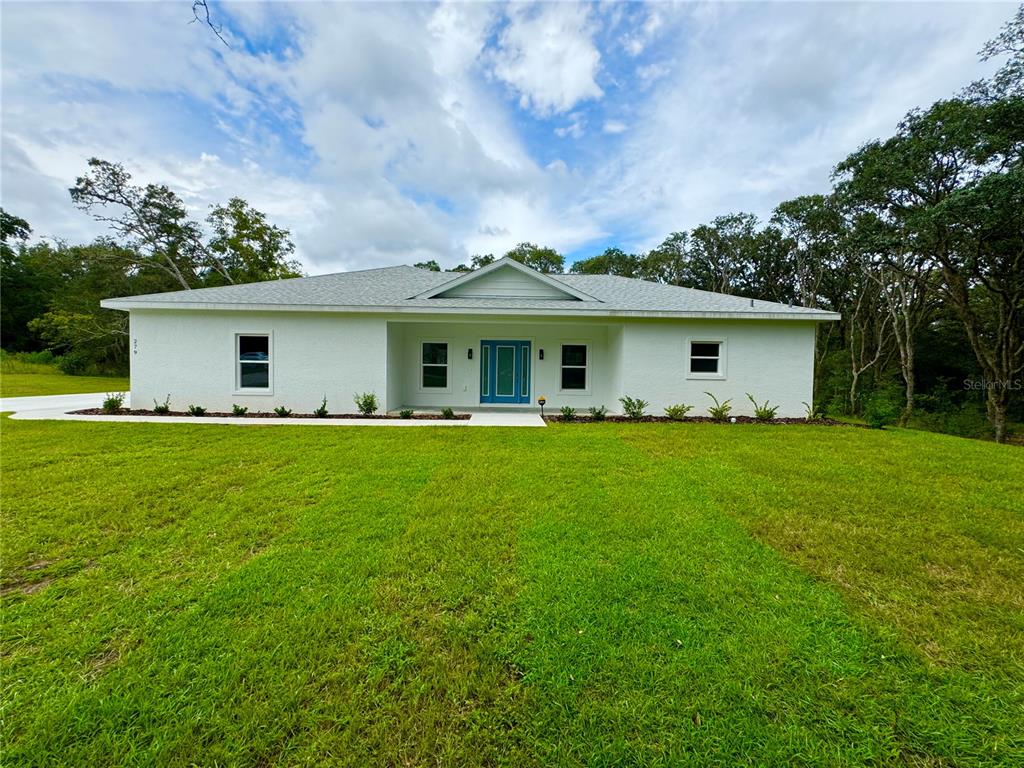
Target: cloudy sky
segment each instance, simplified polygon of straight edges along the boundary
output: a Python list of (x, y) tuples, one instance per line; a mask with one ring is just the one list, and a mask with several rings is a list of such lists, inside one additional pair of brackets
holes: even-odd
[(830, 168), (863, 141), (888, 135), (906, 110), (946, 96), (994, 67), (977, 62), (977, 51), (1014, 12), (1014, 4), (600, 3), (596, 4), (210, 3), (231, 48), (191, 19), (190, 1), (2, 3), (2, 206), (29, 221), (39, 235), (82, 241), (103, 230), (71, 205), (67, 191), (91, 155), (123, 162), (139, 181), (168, 183), (203, 217), (208, 204), (242, 196), (290, 231), (310, 274), (436, 258), (444, 267), (527, 240), (555, 247), (574, 260), (613, 245), (637, 251), (722, 213), (744, 210), (766, 217), (780, 200), (827, 189)]

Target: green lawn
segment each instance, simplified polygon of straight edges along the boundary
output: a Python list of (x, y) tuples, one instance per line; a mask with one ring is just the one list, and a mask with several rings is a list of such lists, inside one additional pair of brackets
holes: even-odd
[(15, 397), (66, 394), (129, 391), (129, 381), (127, 377), (87, 376), (68, 376), (51, 364), (30, 362), (19, 359), (14, 355), (4, 354), (0, 360), (0, 397)]
[(790, 765), (1007, 766), (1024, 764), (1024, 452), (1019, 448), (919, 432), (787, 426), (563, 424), (543, 429), (239, 427), (25, 422), (3, 419), (3, 762), (12, 765), (196, 764), (507, 765)]

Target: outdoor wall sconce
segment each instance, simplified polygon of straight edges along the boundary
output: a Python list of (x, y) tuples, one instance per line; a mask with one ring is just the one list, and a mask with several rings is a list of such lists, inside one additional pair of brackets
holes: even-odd
[(544, 352), (543, 348), (539, 348), (539, 360), (543, 361), (544, 359)]
[(473, 359), (473, 350), (472, 348), (468, 348), (468, 359), (471, 360)]
[(537, 401), (541, 409), (541, 416), (543, 420), (544, 414), (544, 406), (546, 403), (546, 397), (542, 395), (538, 399)]

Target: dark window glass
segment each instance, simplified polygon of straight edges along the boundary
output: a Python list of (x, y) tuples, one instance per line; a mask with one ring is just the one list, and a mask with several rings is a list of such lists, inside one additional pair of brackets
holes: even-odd
[(481, 352), (481, 363), (482, 367), (481, 376), (481, 389), (483, 395), (490, 395), (489, 378), (489, 360), (490, 346), (483, 346)]
[(265, 363), (248, 363), (244, 362), (240, 364), (240, 386), (243, 388), (269, 388), (269, 365)]
[(562, 366), (585, 366), (587, 363), (587, 347), (584, 345), (562, 345)]
[(561, 389), (566, 390), (582, 390), (586, 388), (586, 368), (563, 368), (561, 378)]
[(719, 357), (719, 343), (695, 342), (691, 344), (691, 356), (698, 357)]
[(446, 343), (426, 342), (422, 346), (422, 364), (442, 365), (447, 364), (447, 358), (448, 346)]
[(691, 372), (696, 373), (718, 373), (718, 358), (693, 358), (691, 361)]
[(242, 361), (269, 361), (269, 336), (238, 336), (239, 352), (239, 359)]
[(447, 388), (447, 366), (424, 365), (422, 369), (422, 388)]

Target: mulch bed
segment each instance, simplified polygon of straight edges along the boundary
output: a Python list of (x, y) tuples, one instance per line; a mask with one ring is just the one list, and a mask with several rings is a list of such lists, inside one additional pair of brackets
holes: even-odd
[[(120, 416), (153, 416), (160, 417), (175, 416), (199, 419), (211, 417), (223, 417), (243, 419), (291, 418), (296, 419), (311, 419), (318, 418), (326, 420), (335, 419), (358, 419), (401, 420), (399, 415), (380, 414), (366, 415), (356, 414), (329, 414), (323, 417), (318, 417), (311, 413), (305, 414), (293, 413), (288, 416), (282, 417), (273, 412), (253, 412), (238, 416), (230, 412), (207, 412), (201, 416), (194, 416), (186, 411), (172, 411), (165, 413), (158, 413), (150, 409), (122, 409), (115, 413), (109, 413), (101, 408), (88, 408), (69, 412), (78, 415), (99, 415), (115, 417)], [(446, 420), (440, 414), (426, 413), (415, 413), (410, 420)], [(449, 421), (459, 421), (471, 419), (471, 414), (455, 414)]]
[[(730, 421), (724, 422), (705, 416), (686, 417), (682, 420), (672, 419), (666, 416), (658, 416), (648, 415), (639, 420), (635, 420), (625, 416), (613, 415), (607, 415), (603, 421), (618, 423), (697, 423), (730, 424), (733, 417), (736, 424), (761, 424), (784, 425), (788, 424), (824, 426), (866, 426), (824, 418), (809, 419), (801, 418), (777, 418), (769, 420), (761, 420), (748, 416), (742, 416), (730, 417)], [(551, 423), (563, 423), (562, 415), (544, 415), (544, 421)], [(576, 416), (573, 422), (591, 422), (595, 420), (585, 414)]]

